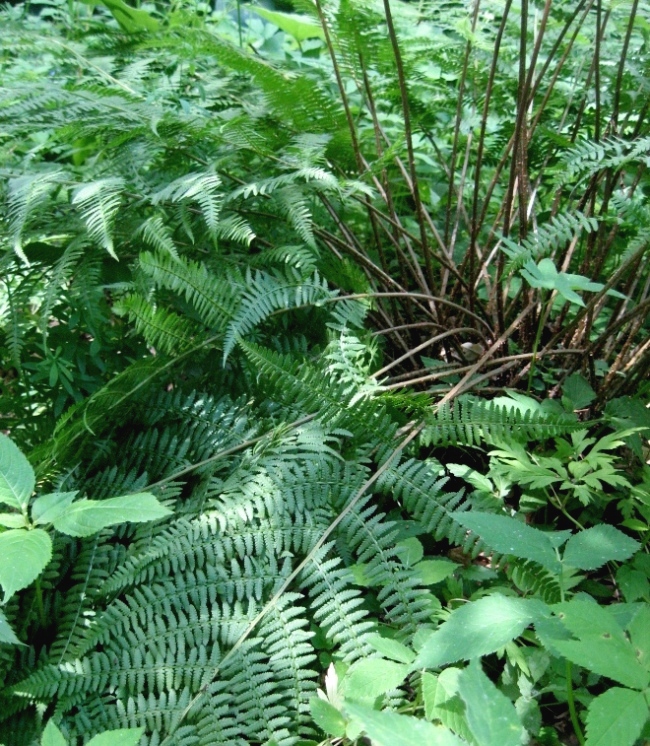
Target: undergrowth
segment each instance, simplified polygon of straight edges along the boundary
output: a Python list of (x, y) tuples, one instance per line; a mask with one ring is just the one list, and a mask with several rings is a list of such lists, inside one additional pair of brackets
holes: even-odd
[(650, 474), (648, 467), (649, 270), (647, 5), (643, 3), (398, 3), (297, 1), (292, 14), (240, 6), (216, 11), (200, 4), (144, 5), (53, 3), (0, 10), (0, 387), (0, 517), (0, 741), (7, 746), (126, 742), (152, 746), (337, 744), (517, 746), (522, 743), (633, 746), (649, 738)]

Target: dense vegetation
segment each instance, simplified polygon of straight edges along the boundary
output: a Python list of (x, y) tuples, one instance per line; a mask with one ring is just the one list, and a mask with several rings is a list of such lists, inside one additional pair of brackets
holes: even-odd
[(650, 472), (648, 467), (650, 319), (650, 6), (642, 0), (428, 2), (295, 0), (292, 14), (242, 6), (214, 11), (200, 3), (51, 2), (0, 9), (0, 479), (0, 742), (7, 746), (82, 744), (170, 746), (336, 744), (517, 746), (522, 743), (633, 746), (650, 738)]

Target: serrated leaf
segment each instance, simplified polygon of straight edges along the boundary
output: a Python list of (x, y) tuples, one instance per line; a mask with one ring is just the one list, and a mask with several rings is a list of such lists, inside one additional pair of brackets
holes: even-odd
[(24, 529), (11, 529), (0, 534), (0, 585), (3, 589), (5, 602), (18, 591), (30, 585), (40, 574), (52, 557), (52, 542), (47, 532), (41, 529), (28, 530)]
[(107, 527), (127, 522), (146, 522), (156, 520), (170, 515), (172, 511), (160, 504), (155, 496), (150, 493), (140, 493), (97, 501), (84, 499), (71, 503), (53, 522), (54, 527), (59, 531), (68, 535), (78, 537), (89, 536)]
[(379, 712), (358, 703), (346, 703), (345, 708), (346, 712), (358, 721), (371, 740), (374, 746), (413, 746), (419, 744), (430, 746), (463, 746), (463, 742), (449, 730), (443, 726), (435, 726), (429, 722), (412, 717), (391, 712)]
[(409, 671), (408, 665), (378, 658), (370, 658), (357, 661), (348, 669), (341, 683), (341, 694), (349, 699), (373, 702), (378, 696), (398, 687), (405, 679)]
[(507, 643), (521, 635), (525, 628), (538, 618), (548, 615), (547, 608), (544, 604), (536, 600), (507, 597), (499, 594), (493, 594), (465, 604), (453, 612), (450, 616), (424, 643), (411, 669), (435, 668), (461, 660), (470, 660), (496, 651)]
[(28, 526), (28, 522), (25, 516), (20, 513), (0, 513), (0, 526), (7, 528), (22, 528)]
[(462, 479), (471, 485), (477, 490), (489, 493), (492, 492), (493, 486), (489, 478), (477, 471), (465, 465), (452, 463), (444, 465), (446, 469), (455, 476)]
[(367, 642), (376, 650), (386, 658), (402, 663), (410, 663), (415, 659), (415, 654), (412, 650), (396, 640), (384, 637), (374, 633), (367, 638)]
[(594, 699), (589, 705), (586, 721), (586, 741), (585, 746), (633, 746), (639, 737), (648, 718), (648, 706), (645, 697), (642, 693), (616, 687), (613, 687)]
[(346, 721), (340, 712), (330, 703), (318, 697), (314, 697), (310, 699), (310, 709), (314, 721), (323, 732), (327, 734), (338, 738), (345, 735)]
[(449, 666), (436, 676), (428, 672), (424, 672), (421, 676), (423, 701), (425, 710), (425, 716), (430, 720), (437, 720), (470, 743), (472, 742), (472, 736), (465, 715), (465, 706), (458, 693), (458, 683), (461, 669)]
[(610, 561), (624, 561), (633, 555), (640, 547), (639, 543), (614, 527), (608, 524), (601, 524), (580, 532), (571, 537), (567, 543), (564, 551), (563, 562), (569, 566), (584, 570), (595, 570)]
[(650, 669), (650, 606), (645, 603), (634, 617), (627, 628), (636, 657), (640, 664), (649, 671)]
[(650, 674), (638, 663), (632, 647), (628, 642), (614, 637), (608, 638), (591, 638), (579, 641), (565, 641), (553, 640), (551, 648), (572, 662), (597, 674), (610, 678), (626, 686), (641, 689), (647, 687), (650, 682)]
[(87, 742), (86, 746), (137, 746), (144, 732), (144, 728), (136, 728), (134, 729), (121, 729), (109, 731), (97, 735)]
[(46, 725), (41, 736), (41, 746), (67, 746), (66, 740), (61, 732), (51, 719)]
[(4, 613), (0, 609), (0, 644), (23, 645), (20, 641), (9, 624)]
[(484, 673), (478, 661), (473, 661), (460, 675), (458, 680), (459, 694), (465, 703), (467, 723), (479, 746), (521, 746), (523, 733), (522, 726), (513, 704), (493, 683)]
[(72, 502), (79, 491), (71, 491), (73, 492), (61, 493), (57, 492), (40, 496), (34, 500), (31, 509), (32, 519), (35, 525), (40, 525), (53, 523), (55, 519), (65, 511)]
[(567, 602), (555, 604), (551, 609), (561, 620), (565, 628), (578, 637), (585, 639), (594, 637), (599, 638), (603, 636), (613, 637), (625, 641), (623, 627), (613, 613), (613, 607), (607, 607), (601, 606), (590, 598), (574, 598)]
[(589, 405), (596, 397), (596, 393), (586, 380), (579, 373), (574, 373), (567, 378), (563, 386), (563, 393), (570, 401), (574, 409), (581, 409)]
[(0, 433), (0, 502), (22, 511), (24, 511), (34, 490), (35, 478), (33, 468), (25, 456), (11, 439)]
[(500, 553), (537, 562), (554, 573), (560, 570), (560, 564), (552, 543), (547, 535), (539, 530), (507, 516), (472, 511), (452, 513), (454, 520), (482, 538), (489, 547)]

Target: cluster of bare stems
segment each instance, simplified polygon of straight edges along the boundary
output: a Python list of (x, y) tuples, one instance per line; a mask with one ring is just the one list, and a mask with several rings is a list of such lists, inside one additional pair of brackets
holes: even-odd
[[(650, 367), (650, 344), (646, 321), (650, 307), (650, 275), (646, 244), (641, 244), (619, 264), (601, 292), (591, 294), (585, 307), (558, 306), (556, 294), (524, 286), (512, 293), (501, 245), (504, 236), (522, 241), (537, 229), (538, 195), (546, 167), (555, 152), (548, 151), (544, 164), (532, 175), (528, 160), (529, 148), (572, 47), (590, 14), (595, 14), (595, 36), (592, 59), (586, 61), (584, 78), (576, 81), (576, 100), (570, 96), (557, 127), (565, 135), (571, 112), (571, 141), (576, 141), (589, 99), (594, 101), (595, 142), (624, 133), (630, 141), (643, 135), (648, 105), (647, 99), (634, 119), (619, 112), (627, 54), (638, 5), (632, 3), (613, 93), (609, 88), (607, 111), (601, 100), (601, 47), (611, 15), (595, 0), (578, 1), (540, 64), (552, 0), (548, 0), (533, 30), (529, 29), (527, 1), (521, 3), (518, 90), (514, 130), (487, 182), (483, 170), (487, 126), (501, 45), (513, 0), (507, 0), (496, 35), (477, 135), (461, 138), (461, 120), (471, 70), (472, 44), (468, 40), (459, 85), (452, 152), (445, 157), (430, 134), (424, 131), (449, 182), (444, 223), (435, 221), (420, 197), (407, 85), (402, 56), (389, 2), (383, 4), (400, 93), (407, 156), (394, 158), (402, 189), (406, 185), (414, 208), (407, 227), (396, 206), (395, 189), (386, 169), (374, 170), (363, 150), (341, 72), (342, 64), (351, 69), (350, 51), (338, 52), (331, 25), (320, 1), (316, 0), (349, 128), (358, 174), (370, 180), (379, 198), (359, 197), (367, 215), (375, 262), (363, 242), (326, 197), (320, 198), (338, 230), (318, 229), (318, 237), (337, 257), (350, 256), (365, 271), (373, 290), (376, 333), (389, 339), (393, 360), (375, 375), (390, 389), (441, 384), (452, 376), (461, 377), (453, 387), (441, 386), (447, 400), (469, 389), (499, 389), (528, 382), (535, 367), (546, 363), (556, 372), (557, 390), (566, 376), (577, 370), (588, 376), (602, 401), (638, 387)], [(606, 167), (592, 175), (586, 184), (566, 195), (560, 187), (554, 196), (552, 215), (575, 208), (588, 217), (603, 218), (617, 189), (624, 185), (629, 197), (635, 194), (645, 166), (627, 164), (625, 170)], [(597, 231), (556, 249), (550, 256), (558, 269), (565, 272), (579, 261), (580, 273), (594, 279), (600, 275), (618, 237), (619, 225), (602, 220)], [(374, 156), (380, 159), (392, 144), (380, 122), (366, 64), (361, 53), (356, 61), (357, 79), (374, 131)], [(436, 357), (440, 367), (422, 369), (420, 354)], [(470, 239), (460, 262), (455, 260), (459, 238)], [(596, 378), (595, 363), (601, 359), (609, 365), (604, 377)], [(495, 187), (507, 184), (505, 199), (494, 199)], [(615, 287), (626, 297), (615, 301), (606, 292)], [(595, 324), (606, 305), (609, 311), (606, 325)], [(473, 13), (474, 28), (480, 13), (480, 0), (476, 0)], [(593, 90), (592, 98), (577, 93)]]

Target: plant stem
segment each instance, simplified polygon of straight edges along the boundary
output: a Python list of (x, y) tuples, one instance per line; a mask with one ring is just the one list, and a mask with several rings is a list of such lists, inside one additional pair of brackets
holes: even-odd
[(572, 680), (572, 663), (567, 660), (566, 665), (567, 693), (567, 704), (568, 702), (570, 716), (574, 731), (579, 742), (580, 746), (584, 746), (585, 740), (576, 711), (575, 704)]
[(546, 316), (544, 312), (544, 291), (541, 290), (539, 319), (535, 338), (532, 351), (532, 356), (530, 364), (527, 387), (527, 393), (530, 393), (537, 360), (537, 353)]
[(42, 590), (41, 585), (40, 576), (38, 576), (35, 581), (35, 597), (39, 618), (40, 623), (43, 628), (46, 624), (46, 619), (43, 601)]

